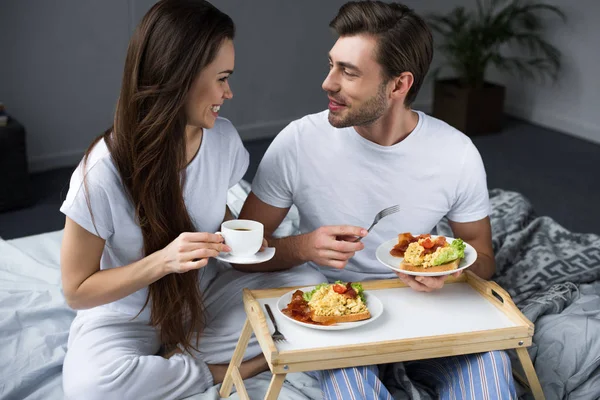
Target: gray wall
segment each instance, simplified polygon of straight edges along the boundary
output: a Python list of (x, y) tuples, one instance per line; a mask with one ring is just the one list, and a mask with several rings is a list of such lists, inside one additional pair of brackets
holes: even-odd
[(521, 117), (532, 122), (595, 142), (600, 144), (600, 81), (597, 70), (600, 65), (600, 2), (596, 0), (579, 0), (575, 1), (553, 0), (547, 0), (543, 2), (559, 6), (567, 15), (567, 24), (556, 18), (549, 20), (551, 24), (548, 39), (563, 52), (564, 67), (559, 80), (556, 84), (548, 83), (523, 82), (504, 76), (502, 80), (507, 86), (507, 99), (506, 104), (508, 113)]
[(4, 2), (0, 8), (0, 102), (4, 102), (8, 112), (26, 126), (30, 167), (34, 170), (46, 169), (63, 165), (73, 165), (80, 157), (92, 138), (110, 125), (117, 95), (127, 42), (130, 21), (127, 2), (120, 0), (88, 1), (67, 0), (59, 1), (30, 0)]
[[(128, 39), (135, 26), (154, 1), (150, 0), (56, 1), (28, 0), (3, 2), (0, 14), (0, 101), (4, 102), (9, 112), (26, 126), (28, 137), (28, 156), (31, 170), (36, 171), (77, 164), (91, 139), (110, 126), (119, 89)], [(214, 0), (215, 5), (232, 16), (237, 25), (236, 54), (236, 70), (232, 80), (234, 99), (223, 107), (222, 115), (232, 120), (245, 140), (272, 135), (293, 119), (326, 108), (326, 99), (320, 87), (327, 71), (327, 53), (334, 41), (327, 24), (345, 0)], [(410, 0), (405, 3), (421, 12), (446, 10), (459, 3), (466, 3), (471, 0)], [(428, 108), (431, 91), (428, 81), (416, 103), (421, 108)]]

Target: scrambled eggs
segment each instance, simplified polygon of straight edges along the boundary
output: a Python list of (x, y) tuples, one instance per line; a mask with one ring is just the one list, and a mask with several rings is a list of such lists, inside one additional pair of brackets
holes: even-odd
[(368, 311), (360, 296), (356, 296), (355, 298), (349, 298), (341, 294), (337, 293), (332, 289), (333, 285), (327, 285), (319, 289), (313, 294), (311, 299), (308, 304), (315, 314), (321, 316), (338, 316), (365, 312)]
[(420, 244), (424, 239), (420, 239), (418, 242), (410, 243), (404, 255), (404, 261), (409, 264), (426, 268), (433, 266), (432, 262), (444, 251), (442, 247), (437, 248), (434, 253), (423, 255), (425, 248)]

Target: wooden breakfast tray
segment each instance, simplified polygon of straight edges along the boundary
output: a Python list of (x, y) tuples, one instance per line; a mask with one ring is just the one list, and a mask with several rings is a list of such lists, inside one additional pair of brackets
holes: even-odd
[[(306, 328), (288, 320), (277, 310), (277, 301), (284, 294), (295, 289), (291, 287), (261, 290), (244, 289), (243, 298), (247, 319), (220, 390), (220, 397), (229, 397), (234, 383), (241, 399), (249, 399), (239, 369), (251, 335), (255, 334), (273, 375), (265, 399), (277, 399), (287, 373), (387, 363), (509, 349), (515, 349), (528, 381), (516, 374), (516, 378), (530, 388), (536, 400), (544, 399), (542, 389), (526, 349), (532, 342), (534, 326), (519, 310), (512, 301), (508, 293), (494, 282), (483, 280), (468, 270), (458, 279), (449, 279), (443, 289), (432, 293), (420, 293), (409, 288), (398, 279), (382, 280), (362, 282), (364, 289), (381, 300), (384, 308), (383, 314), (371, 323), (353, 329), (329, 331)], [(270, 305), (280, 331), (285, 335), (287, 341), (275, 343), (271, 336), (273, 329), (271, 322), (265, 317), (264, 304)]]

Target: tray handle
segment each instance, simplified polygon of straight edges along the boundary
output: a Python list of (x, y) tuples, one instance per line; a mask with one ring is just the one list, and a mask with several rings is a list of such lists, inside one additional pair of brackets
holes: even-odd
[(507, 304), (515, 306), (513, 301), (508, 292), (507, 292), (494, 281), (488, 281), (489, 288), (488, 289), (490, 294), (503, 304)]
[(488, 281), (479, 277), (471, 271), (466, 271), (467, 278), (467, 282), (492, 302), (511, 316), (523, 322), (528, 325), (530, 330), (533, 331), (534, 324), (522, 314), (511, 298), (510, 294), (494, 281)]

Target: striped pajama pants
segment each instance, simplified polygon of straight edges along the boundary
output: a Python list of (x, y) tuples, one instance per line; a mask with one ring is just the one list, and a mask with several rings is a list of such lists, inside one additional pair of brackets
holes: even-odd
[[(510, 358), (503, 350), (494, 352), (464, 355), (433, 359), (405, 362), (404, 365), (409, 378), (415, 382), (428, 387), (441, 399), (456, 400), (470, 399), (475, 400), (508, 400), (517, 399), (511, 368)], [(321, 384), (324, 399), (331, 400), (393, 400), (392, 396), (378, 377), (378, 366), (359, 367), (319, 371), (313, 372)]]

